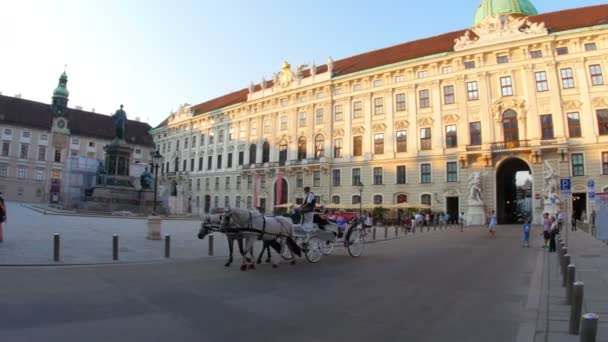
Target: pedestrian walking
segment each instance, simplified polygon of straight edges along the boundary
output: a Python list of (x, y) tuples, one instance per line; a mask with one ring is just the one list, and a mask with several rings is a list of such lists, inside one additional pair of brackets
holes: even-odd
[(464, 212), (461, 212), (460, 215), (459, 220), (460, 228), (460, 232), (463, 232), (464, 227), (465, 223), (465, 219)]
[(549, 252), (555, 252), (556, 250), (556, 237), (558, 233), (558, 225), (557, 221), (555, 217), (552, 217), (551, 220), (550, 236), (549, 241), (550, 239), (549, 248)]
[(576, 225), (577, 221), (574, 215), (574, 213), (571, 218), (571, 231), (576, 231), (577, 229)]
[(522, 247), (528, 248), (530, 247), (529, 243), (530, 237), (530, 232), (531, 228), (530, 221), (528, 220), (526, 220), (522, 227), (523, 229), (523, 238)]
[(494, 237), (496, 236), (496, 232), (497, 220), (494, 209), (491, 212), (489, 226), (489, 233)]
[(366, 214), (368, 215), (367, 216), (364, 223), (364, 227), (367, 228), (371, 228), (373, 225), (373, 221), (371, 212)]
[(550, 231), (552, 223), (548, 213), (544, 213), (543, 216), (543, 230), (542, 235), (544, 240), (544, 244), (541, 248), (547, 248), (549, 243), (550, 237)]
[(7, 212), (5, 204), (3, 197), (0, 197), (0, 242), (3, 242), (3, 227), (4, 223), (6, 220), (7, 216)]
[(563, 211), (560, 210), (557, 214), (558, 232), (558, 233), (561, 232), (562, 227), (563, 223)]

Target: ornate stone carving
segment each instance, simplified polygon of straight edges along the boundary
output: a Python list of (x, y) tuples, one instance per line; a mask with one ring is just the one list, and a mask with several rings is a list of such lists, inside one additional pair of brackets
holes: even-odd
[(496, 122), (501, 122), (502, 118), (502, 115), (506, 110), (511, 109), (518, 113), (520, 120), (526, 117), (527, 111), (526, 104), (525, 100), (521, 99), (513, 98), (506, 99), (500, 99), (492, 104), (492, 109)]
[(443, 118), (444, 123), (449, 124), (456, 124), (460, 120), (460, 116), (456, 114), (446, 114), (448, 115), (444, 115)]
[(569, 111), (573, 111), (578, 110), (581, 108), (582, 104), (582, 102), (578, 100), (565, 100), (562, 102), (562, 106), (564, 110)]
[(406, 120), (400, 120), (395, 122), (395, 128), (398, 129), (407, 129), (409, 125), (409, 122)]
[(434, 122), (434, 121), (432, 118), (428, 117), (426, 118), (422, 118), (418, 119), (417, 123), (419, 127), (428, 126), (433, 126)]
[(282, 71), (275, 73), (273, 78), (274, 86), (280, 89), (284, 89), (288, 88), (296, 77), (297, 77), (295, 73), (291, 70), (291, 66), (288, 62), (284, 62), (282, 67)]
[(365, 132), (365, 128), (363, 126), (359, 126), (357, 127), (353, 127), (352, 129), (352, 133), (355, 134), (363, 134)]
[(341, 128), (337, 128), (333, 130), (333, 136), (336, 137), (340, 137), (344, 136), (344, 130)]
[(468, 190), (469, 192), (468, 197), (468, 201), (469, 205), (483, 205), (483, 176), (486, 175), (479, 172), (473, 172), (469, 175), (468, 180)]
[(372, 129), (374, 133), (380, 132), (384, 132), (387, 126), (386, 124), (382, 123), (377, 123), (379, 124), (374, 124)]
[(544, 197), (547, 202), (551, 202), (552, 197), (559, 203), (559, 198), (558, 194), (559, 182), (560, 177), (558, 175), (555, 169), (550, 165), (548, 161), (545, 162), (546, 167), (544, 171), (544, 190), (545, 194)]
[(547, 35), (548, 31), (544, 23), (536, 23), (532, 22), (526, 17), (515, 17), (508, 15), (499, 15), (487, 19), (471, 30), (467, 30), (463, 36), (454, 40), (454, 50), (457, 51), (494, 44), (500, 42), (519, 40), (528, 38), (532, 36), (538, 36)]
[(602, 97), (597, 97), (593, 98), (592, 103), (593, 107), (604, 107), (608, 106), (608, 97), (604, 97), (606, 96)]

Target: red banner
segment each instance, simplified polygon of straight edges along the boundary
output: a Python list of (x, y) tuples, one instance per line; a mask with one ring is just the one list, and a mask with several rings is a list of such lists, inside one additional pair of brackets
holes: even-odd
[(256, 174), (254, 175), (253, 194), (253, 204), (254, 208), (258, 207), (258, 175)]
[(277, 180), (276, 194), (275, 195), (277, 205), (283, 204), (282, 192), (283, 190), (283, 173), (281, 172), (279, 172)]

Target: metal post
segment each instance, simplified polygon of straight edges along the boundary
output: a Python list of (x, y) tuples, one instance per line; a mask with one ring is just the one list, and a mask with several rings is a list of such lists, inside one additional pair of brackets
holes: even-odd
[(171, 239), (170, 235), (165, 235), (165, 258), (170, 258), (170, 247)]
[(158, 168), (159, 166), (157, 161), (155, 164), (155, 170), (154, 177), (155, 175), (154, 188), (154, 196), (153, 211), (153, 215), (156, 215), (157, 211), (157, 199), (158, 179)]
[(376, 227), (373, 227), (372, 232), (372, 236), (373, 240), (376, 240)]
[(60, 235), (57, 233), (55, 233), (53, 237), (53, 247), (54, 245), (53, 251), (53, 255), (55, 263), (60, 261)]
[(398, 237), (398, 226), (395, 226), (395, 237)]
[(569, 333), (575, 335), (579, 334), (580, 328), (582, 308), (583, 299), (584, 291), (584, 282), (578, 281), (573, 284), (572, 300), (572, 304), (570, 312), (569, 329)]
[(566, 301), (568, 305), (572, 305), (572, 294), (573, 284), (575, 280), (575, 273), (576, 269), (574, 264), (569, 264), (567, 268), (566, 290)]
[(568, 253), (567, 248), (565, 247), (563, 248), (562, 249), (562, 256), (560, 260), (560, 272), (563, 274), (565, 272), (564, 259), (565, 255), (569, 254)]
[(384, 238), (387, 239), (388, 237), (388, 226), (385, 226)]
[(113, 237), (113, 260), (118, 260), (118, 235), (114, 234)]
[(570, 264), (570, 255), (568, 254), (566, 254), (563, 259), (564, 264), (563, 268), (564, 267), (562, 286), (565, 287), (567, 284), (567, 266), (565, 266)]
[(209, 256), (213, 256), (213, 253), (214, 237), (213, 235), (209, 235), (208, 241), (208, 254)]
[(597, 328), (599, 317), (598, 315), (591, 313), (587, 313), (582, 316), (581, 328), (580, 341), (583, 342), (595, 342), (597, 335)]

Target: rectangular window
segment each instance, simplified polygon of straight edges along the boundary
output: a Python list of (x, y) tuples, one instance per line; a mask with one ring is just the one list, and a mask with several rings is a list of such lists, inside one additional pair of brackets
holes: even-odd
[(317, 108), (316, 110), (315, 121), (317, 125), (323, 124), (324, 115), (324, 111), (323, 108)]
[(396, 136), (397, 152), (407, 152), (407, 132), (406, 130), (396, 131)]
[(353, 102), (353, 118), (360, 118), (363, 116), (362, 103), (361, 101), (355, 101), (357, 102)]
[(280, 100), (280, 104), (282, 107), (287, 105), (288, 104), (288, 100), (287, 98), (283, 98)]
[(552, 117), (551, 113), (546, 115), (540, 115), (541, 125), (542, 139), (553, 139), (554, 137), (554, 133), (553, 126)]
[(196, 181), (196, 190), (199, 190), (200, 192), (201, 188), (201, 180), (199, 177)]
[(509, 62), (509, 60), (508, 56), (504, 55), (499, 55), (501, 56), (497, 56), (497, 64), (504, 64)]
[(401, 185), (406, 184), (406, 179), (407, 181), (406, 174), (406, 166), (402, 165), (396, 167), (396, 184), (400, 184)]
[(321, 185), (321, 172), (319, 171), (313, 171), (313, 187), (320, 187)]
[(569, 47), (560, 47), (556, 48), (556, 54), (559, 55), (565, 55), (569, 53), (568, 48)]
[(604, 84), (602, 72), (601, 67), (598, 63), (593, 65), (589, 65), (589, 67), (591, 78), (592, 84), (593, 86), (602, 85)]
[(242, 180), (241, 176), (236, 176), (236, 190), (241, 190), (241, 184)]
[(395, 98), (396, 100), (396, 111), (398, 112), (405, 111), (406, 109), (406, 97), (405, 93), (399, 93), (401, 94), (396, 94)]
[(207, 165), (207, 170), (211, 170), (212, 168), (212, 156), (208, 156)]
[(256, 122), (252, 122), (250, 126), (250, 135), (252, 136), (256, 136), (257, 134), (257, 124)]
[(395, 76), (394, 81), (396, 83), (400, 83), (405, 81), (405, 77), (402, 75), (397, 75), (399, 76)]
[(235, 208), (240, 208), (241, 206), (241, 196), (238, 196), (238, 194), (235, 198)]
[(244, 151), (239, 151), (238, 156), (238, 165), (240, 166), (244, 164)]
[(510, 76), (500, 77), (501, 92), (502, 96), (512, 96), (513, 94), (512, 80)]
[(428, 89), (424, 89), (419, 91), (419, 107), (422, 108), (426, 108), (430, 107), (430, 98), (429, 91)]
[(263, 133), (267, 134), (271, 132), (271, 120), (269, 119), (264, 119), (263, 124)]
[(431, 150), (431, 128), (421, 128), (420, 131), (420, 149), (423, 150)]
[(218, 137), (218, 143), (223, 143), (224, 141), (224, 130), (219, 130)]
[(23, 179), (27, 178), (27, 168), (23, 166), (18, 166), (17, 169), (17, 176), (19, 179)]
[(226, 176), (225, 181), (225, 189), (227, 190), (231, 189), (230, 188), (231, 177), (230, 176)]
[(383, 183), (383, 171), (382, 167), (374, 167), (373, 170), (373, 184), (376, 185), (382, 185)]
[(208, 135), (208, 139), (209, 139), (208, 143), (209, 145), (213, 145), (215, 143), (214, 138), (214, 133), (212, 132), (211, 131)]
[(253, 188), (253, 175), (249, 174), (248, 176), (247, 174), (247, 189), (250, 190)]
[(190, 164), (190, 171), (193, 172), (195, 167), (195, 160), (196, 159), (192, 158)]
[(45, 174), (43, 169), (36, 169), (35, 172), (35, 180), (38, 181), (43, 181), (45, 177)]
[(302, 112), (298, 113), (298, 126), (301, 127), (306, 127), (306, 112)]
[(469, 123), (470, 143), (470, 145), (477, 146), (481, 145), (481, 124), (478, 120), (478, 122), (473, 122)]
[(61, 150), (56, 149), (55, 151), (54, 160), (55, 162), (60, 163), (61, 163)]
[(475, 68), (476, 64), (475, 66), (475, 61), (465, 61), (464, 63), (465, 69), (471, 69)]
[(571, 68), (564, 68), (560, 70), (560, 72), (562, 80), (562, 87), (565, 89), (573, 88), (575, 87), (573, 73)]
[(335, 139), (334, 142), (334, 158), (341, 158), (342, 156), (342, 139)]
[(479, 98), (478, 84), (477, 81), (473, 81), (471, 82), (467, 82), (467, 97), (469, 101), (472, 101), (480, 99)]
[(379, 155), (384, 153), (384, 134), (380, 133), (381, 134), (375, 134), (374, 137), (374, 154), (378, 154)]
[(203, 157), (199, 157), (198, 168), (199, 171), (203, 170)]
[(281, 116), (280, 121), (280, 129), (283, 130), (287, 130), (288, 126), (288, 117), (286, 116)]
[(582, 153), (574, 153), (571, 155), (572, 165), (572, 175), (575, 176), (583, 176), (585, 175), (584, 166), (584, 158)]
[(184, 149), (187, 149), (188, 148), (188, 144), (189, 142), (188, 138), (185, 138), (184, 141)]
[(246, 136), (246, 126), (244, 125), (240, 125), (239, 130), (239, 135), (240, 139), (244, 139)]
[(581, 130), (579, 113), (577, 112), (573, 112), (571, 113), (567, 113), (569, 135), (569, 137), (573, 138), (577, 137), (581, 137)]
[(253, 205), (253, 200), (252, 196), (247, 196), (246, 203), (246, 208), (248, 209), (252, 209)]
[(361, 169), (359, 168), (353, 168), (352, 171), (352, 186), (358, 186), (360, 183), (361, 185)]
[(373, 87), (378, 87), (382, 86), (382, 80), (374, 80), (373, 83)]
[(353, 156), (362, 156), (362, 136), (356, 136), (354, 137), (353, 138)]
[(182, 170), (185, 171), (187, 171), (187, 161), (185, 158), (182, 163), (183, 167), (182, 165)]
[(229, 196), (225, 196), (224, 204), (224, 208), (229, 208), (230, 205), (229, 202), (230, 204), (229, 200)]
[(600, 135), (608, 135), (608, 109), (602, 109), (596, 111), (598, 126)]
[(180, 149), (180, 140), (177, 140), (176, 143), (176, 151), (179, 151)]
[(374, 99), (374, 114), (377, 115), (384, 114), (384, 105), (383, 98), (381, 97)]
[(441, 68), (442, 75), (443, 74), (447, 74), (452, 72), (452, 67), (450, 66), (445, 66)]
[(590, 42), (592, 43), (585, 43), (584, 45), (585, 51), (595, 51), (597, 50), (597, 46), (595, 42)]
[(457, 147), (457, 134), (456, 125), (447, 125), (446, 128), (446, 147), (449, 148), (453, 148)]
[(420, 165), (420, 183), (425, 184), (430, 184), (432, 181), (431, 168), (431, 164), (429, 163), (424, 163)]
[(446, 167), (447, 172), (446, 174), (446, 178), (447, 182), (457, 182), (458, 180), (457, 167), (457, 162), (447, 162)]
[(342, 105), (336, 105), (334, 108), (334, 120), (337, 121), (342, 121), (343, 119), (343, 109)]
[(228, 153), (227, 158), (227, 168), (232, 168), (233, 162), (233, 153)]
[(608, 175), (608, 152), (602, 152), (602, 175)]
[(303, 188), (304, 185), (303, 184), (304, 174), (301, 172), (297, 172), (296, 175), (296, 188)]
[(195, 148), (196, 146), (196, 138), (198, 137), (194, 136), (192, 138), (192, 147)]
[(210, 190), (210, 180), (209, 178), (205, 178), (205, 190)]
[(530, 51), (530, 57), (533, 59), (542, 58), (543, 56), (543, 54), (541, 50), (532, 50), (534, 51)]
[(450, 86), (445, 86), (443, 87), (444, 95), (444, 104), (454, 104), (455, 102), (454, 86), (452, 85), (448, 85)]
[(221, 169), (222, 167), (222, 155), (217, 155), (217, 163), (216, 167), (217, 169)]
[(545, 71), (535, 72), (536, 88), (537, 92), (544, 92), (549, 90), (548, 87), (547, 76)]
[(420, 70), (417, 74), (417, 77), (420, 78), (426, 78), (428, 76), (428, 72), (425, 70), (421, 71)]
[(266, 175), (263, 174), (259, 176), (259, 180), (260, 188), (262, 189), (266, 188)]
[(337, 169), (333, 170), (332, 171), (332, 185), (335, 187), (339, 187), (341, 184), (341, 170)]
[(353, 92), (360, 91), (361, 89), (361, 84), (355, 84), (354, 86), (353, 84), (352, 90)]
[(45, 161), (46, 159), (46, 146), (39, 146), (38, 153), (38, 160), (41, 161)]
[(335, 88), (334, 91), (334, 95), (338, 95), (342, 94), (342, 88)]
[(8, 175), (8, 165), (4, 164), (1, 164), (0, 167), (0, 176), (3, 177), (7, 177)]
[(28, 158), (29, 144), (21, 144), (20, 155), (20, 159), (26, 159)]

